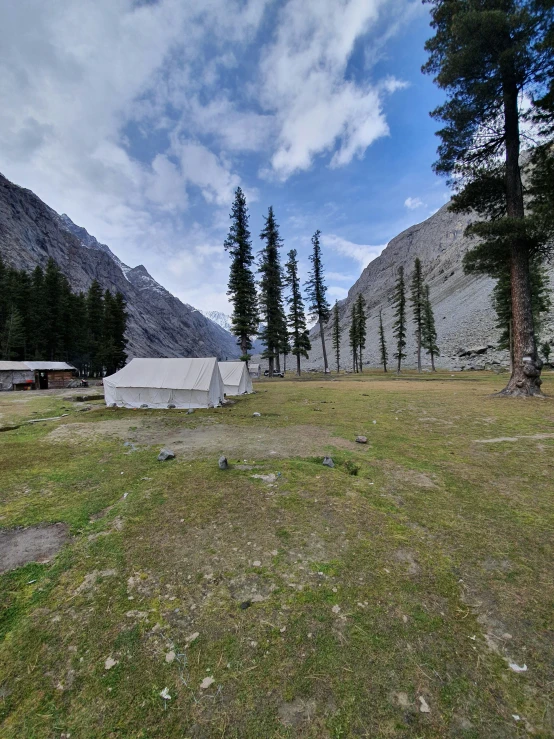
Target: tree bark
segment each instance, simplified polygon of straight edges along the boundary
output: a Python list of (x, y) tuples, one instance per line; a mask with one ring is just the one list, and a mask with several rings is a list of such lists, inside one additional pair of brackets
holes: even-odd
[(419, 325), (416, 332), (417, 340), (417, 363), (418, 371), (420, 374), (422, 370), (421, 355), (421, 326)]
[(280, 356), (278, 352), (277, 352), (275, 356), (275, 369), (279, 374), (280, 372)]
[(434, 372), (436, 371), (434, 361), (434, 353), (432, 349), (430, 353), (432, 370)]
[[(501, 394), (512, 396), (525, 396), (542, 395), (540, 387), (542, 383), (540, 376), (542, 364), (537, 352), (533, 321), (529, 267), (529, 256), (526, 246), (516, 237), (512, 239), (510, 258), (513, 346), (513, 361), (511, 378)], [(504, 120), (506, 143), (506, 201), (508, 218), (524, 220), (524, 205), (519, 163), (520, 145), (517, 91), (516, 82), (506, 77), (503, 86)]]
[(322, 321), (320, 317), (319, 321), (320, 333), (322, 345), (322, 349), (324, 364), (324, 372), (327, 373), (328, 371), (328, 365), (326, 349), (324, 333)]
[(274, 358), (275, 357), (272, 356), (268, 357), (268, 364), (269, 378), (273, 377), (274, 371)]
[(297, 375), (300, 376), (301, 374), (301, 361), (299, 353), (297, 356)]

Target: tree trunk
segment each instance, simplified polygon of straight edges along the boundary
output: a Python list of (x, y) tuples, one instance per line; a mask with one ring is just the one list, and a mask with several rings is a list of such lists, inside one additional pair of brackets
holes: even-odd
[(322, 344), (322, 349), (324, 365), (324, 372), (327, 373), (328, 371), (328, 365), (326, 349), (324, 333), (322, 321), (320, 317), (319, 323), (321, 340)]
[(275, 357), (272, 356), (268, 357), (268, 362), (269, 378), (273, 377), (274, 369), (274, 358)]
[[(542, 364), (537, 352), (533, 321), (529, 267), (529, 255), (525, 245), (515, 236), (511, 244), (510, 262), (513, 342), (513, 362), (511, 378), (501, 394), (512, 396), (525, 396), (542, 395), (540, 387), (542, 383), (540, 376)], [(517, 85), (513, 80), (506, 77), (503, 86), (504, 121), (506, 141), (506, 196), (507, 214), (509, 218), (523, 220), (524, 216), (523, 194), (519, 164), (520, 147), (517, 91)]]
[(301, 374), (301, 361), (300, 354), (298, 354), (297, 357), (297, 375), (300, 376)]
[(364, 372), (363, 371), (362, 351), (360, 348), (359, 357), (359, 365), (360, 373)]
[(417, 363), (418, 371), (420, 374), (422, 369), (421, 356), (421, 328), (419, 325), (416, 333), (417, 337)]
[(401, 368), (401, 358), (399, 355), (398, 359), (397, 368), (397, 374), (400, 374)]
[(283, 358), (283, 373), (285, 376), (286, 372), (286, 363), (287, 355), (288, 354), (284, 353)]
[(432, 349), (430, 353), (432, 370), (434, 372), (436, 371), (434, 361), (434, 353)]
[(275, 356), (275, 368), (276, 372), (280, 373), (280, 356), (278, 351)]

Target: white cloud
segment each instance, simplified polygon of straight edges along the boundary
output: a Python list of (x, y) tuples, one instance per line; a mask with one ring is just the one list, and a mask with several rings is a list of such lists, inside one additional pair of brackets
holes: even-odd
[(417, 198), (408, 197), (403, 204), (410, 210), (414, 210), (420, 207), (424, 207), (426, 205), (420, 198), (416, 197)]
[(348, 294), (348, 290), (344, 288), (339, 286), (334, 286), (332, 285), (328, 287), (327, 295), (331, 298), (335, 298), (339, 300), (346, 298)]
[(367, 245), (354, 243), (334, 234), (329, 234), (321, 236), (321, 242), (324, 246), (332, 249), (338, 253), (349, 258), (358, 263), (359, 267), (363, 270), (366, 266), (382, 252), (386, 245)]
[(356, 156), (362, 156), (369, 145), (378, 138), (387, 135), (389, 131), (382, 108), (382, 97), (402, 85), (391, 77), (382, 85), (372, 85), (368, 82), (358, 83), (346, 77), (347, 66), (357, 41), (377, 24), (384, 9), (390, 10), (391, 3), (384, 0), (321, 0), (310, 2), (303, 0), (290, 0), (281, 10), (276, 38), (265, 54), (261, 65), (262, 85), (261, 100), (267, 110), (273, 111), (279, 126), (277, 146), (271, 161), (273, 169), (282, 180), (295, 172), (309, 167), (316, 155), (338, 148), (331, 157), (331, 168), (346, 165)]
[(232, 201), (234, 191), (241, 181), (237, 175), (232, 174), (229, 167), (218, 157), (206, 147), (197, 142), (187, 140), (183, 141), (176, 139), (172, 146), (172, 152), (179, 158), (183, 177), (187, 182), (199, 188), (207, 202), (219, 205), (229, 205)]
[(334, 272), (330, 271), (326, 273), (326, 279), (330, 281), (341, 281), (353, 283), (357, 278), (357, 274), (356, 276), (349, 274), (338, 272)]

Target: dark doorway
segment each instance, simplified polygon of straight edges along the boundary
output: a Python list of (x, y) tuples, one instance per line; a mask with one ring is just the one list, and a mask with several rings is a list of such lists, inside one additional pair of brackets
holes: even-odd
[(40, 372), (39, 375), (39, 389), (48, 389), (48, 376), (46, 372)]

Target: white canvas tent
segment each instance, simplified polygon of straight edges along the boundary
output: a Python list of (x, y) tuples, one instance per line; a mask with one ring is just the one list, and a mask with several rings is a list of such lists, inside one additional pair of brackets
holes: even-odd
[(219, 368), (224, 386), (224, 391), (227, 396), (239, 395), (253, 392), (253, 387), (246, 363), (244, 362), (219, 362)]
[(224, 396), (223, 384), (216, 358), (135, 358), (122, 369), (110, 376), (104, 378), (105, 401), (108, 406), (115, 404), (120, 407), (139, 408), (145, 405), (151, 408), (166, 408), (171, 405), (180, 408), (206, 408), (220, 405)]

